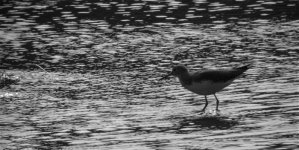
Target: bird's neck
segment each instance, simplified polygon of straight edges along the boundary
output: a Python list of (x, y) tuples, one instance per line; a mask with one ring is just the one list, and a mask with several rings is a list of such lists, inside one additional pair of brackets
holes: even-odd
[(188, 72), (184, 72), (186, 73), (183, 73), (179, 75), (178, 76), (178, 77), (180, 81), (183, 86), (191, 85), (192, 80), (191, 76)]

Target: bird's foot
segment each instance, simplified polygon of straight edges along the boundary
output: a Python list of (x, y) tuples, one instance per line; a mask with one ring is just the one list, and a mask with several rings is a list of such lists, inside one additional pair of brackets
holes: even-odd
[(216, 115), (216, 116), (221, 114), (219, 109), (217, 109), (213, 111), (213, 114)]
[(202, 115), (206, 113), (204, 109), (200, 111), (197, 111), (199, 115)]
[(202, 111), (198, 111), (198, 114), (201, 115), (210, 115), (217, 116), (221, 115), (221, 111), (217, 109), (215, 110), (210, 110), (206, 111), (205, 109), (200, 110)]
[(208, 111), (204, 110), (202, 110), (198, 112), (200, 113), (198, 114), (202, 115), (215, 116), (220, 116), (221, 114), (220, 110), (206, 110)]

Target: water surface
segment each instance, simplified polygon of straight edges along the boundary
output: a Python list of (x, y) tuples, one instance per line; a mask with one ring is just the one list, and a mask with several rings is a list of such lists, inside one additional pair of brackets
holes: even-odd
[[(31, 2), (17, 3), (13, 4), (7, 3), (1, 7), (1, 42), (0, 57), (2, 70), (8, 75), (17, 76), (20, 82), (1, 88), (0, 95), (0, 149), (101, 149), (105, 150), (118, 149), (180, 149), (184, 150), (207, 149), (298, 149), (298, 98), (299, 90), (298, 67), (299, 23), (295, 9), (299, 7), (297, 2), (291, 1), (236, 1), (224, 3), (219, 1), (197, 1), (186, 3), (167, 1), (160, 3), (153, 1), (141, 1), (134, 3), (112, 3), (77, 1), (65, 5), (66, 1), (49, 1), (42, 3), (35, 3), (34, 7), (27, 7)], [(209, 105), (205, 114), (198, 112), (204, 107), (204, 97), (192, 93), (182, 88), (176, 79), (158, 81), (177, 64), (184, 64), (192, 71), (211, 68), (223, 68), (236, 67), (245, 64), (252, 64), (251, 68), (231, 85), (218, 93), (220, 113), (215, 115), (215, 100), (213, 96), (208, 97)], [(135, 11), (142, 9), (147, 13), (138, 15)], [(100, 15), (104, 12), (109, 13), (107, 17)], [(36, 64), (44, 68), (38, 68)]]

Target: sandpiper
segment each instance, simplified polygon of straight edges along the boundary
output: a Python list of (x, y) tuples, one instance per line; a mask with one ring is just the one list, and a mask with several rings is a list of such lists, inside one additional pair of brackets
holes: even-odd
[(202, 111), (206, 111), (205, 110), (208, 104), (207, 95), (211, 95), (212, 94), (215, 96), (216, 100), (216, 111), (219, 111), (218, 107), (219, 103), (219, 101), (216, 95), (216, 92), (218, 92), (224, 88), (229, 85), (239, 76), (248, 69), (249, 65), (247, 65), (240, 67), (231, 69), (213, 70), (208, 70), (192, 73), (188, 72), (187, 68), (186, 67), (182, 65), (178, 65), (173, 68), (171, 73), (160, 79), (162, 80), (167, 78), (171, 75), (178, 77), (180, 82), (183, 87), (190, 91), (200, 95), (204, 95), (205, 99), (205, 105)]

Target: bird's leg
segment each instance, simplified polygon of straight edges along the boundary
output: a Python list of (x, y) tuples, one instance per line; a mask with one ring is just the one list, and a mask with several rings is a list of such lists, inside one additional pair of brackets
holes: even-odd
[(214, 95), (216, 99), (216, 111), (219, 111), (218, 107), (219, 103), (219, 101), (215, 94)]
[(202, 112), (204, 112), (208, 104), (207, 96), (205, 94), (205, 103), (206, 101), (204, 108), (203, 107)]

